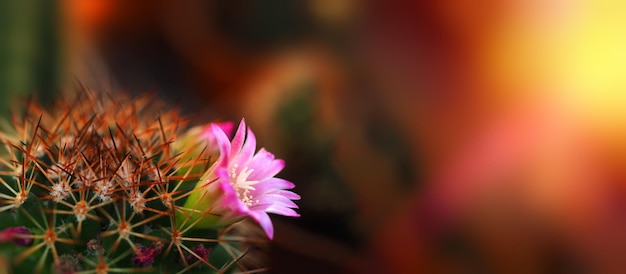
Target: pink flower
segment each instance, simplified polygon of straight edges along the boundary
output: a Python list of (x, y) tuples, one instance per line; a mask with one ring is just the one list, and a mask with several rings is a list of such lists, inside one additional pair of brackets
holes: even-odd
[(222, 217), (236, 219), (240, 216), (250, 216), (260, 224), (270, 239), (273, 237), (273, 226), (270, 218), (267, 213), (272, 213), (295, 217), (300, 216), (292, 209), (299, 207), (291, 200), (299, 200), (300, 196), (286, 189), (294, 188), (294, 184), (286, 180), (273, 177), (284, 168), (284, 160), (275, 159), (273, 154), (269, 153), (263, 148), (256, 153), (256, 138), (250, 129), (246, 127), (243, 118), (231, 143), (222, 128), (216, 126), (212, 126), (213, 133), (216, 138), (220, 151), (220, 157), (216, 172), (219, 186), (223, 194), (220, 205), (229, 209), (227, 216)]
[(286, 216), (299, 217), (298, 213), (293, 210), (299, 207), (291, 200), (299, 200), (300, 196), (288, 190), (293, 188), (294, 184), (286, 180), (273, 177), (284, 168), (284, 160), (277, 159), (263, 148), (256, 152), (256, 140), (254, 135), (242, 120), (234, 137), (231, 142), (220, 126), (212, 125), (212, 132), (216, 139), (220, 152), (218, 160), (205, 177), (201, 186), (205, 191), (201, 194), (191, 194), (185, 206), (200, 210), (209, 210), (213, 216), (207, 217), (205, 222), (197, 224), (204, 226), (226, 225), (240, 220), (249, 216), (260, 224), (269, 238), (273, 238), (273, 225), (268, 213), (272, 213)]

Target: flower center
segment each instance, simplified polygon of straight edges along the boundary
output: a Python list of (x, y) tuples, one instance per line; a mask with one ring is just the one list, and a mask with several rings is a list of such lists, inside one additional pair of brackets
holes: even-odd
[(248, 180), (249, 175), (255, 170), (245, 167), (238, 173), (237, 171), (238, 165), (234, 164), (229, 173), (230, 181), (231, 184), (236, 191), (238, 198), (248, 206), (252, 206), (254, 198), (250, 192), (255, 189), (254, 185), (260, 181)]

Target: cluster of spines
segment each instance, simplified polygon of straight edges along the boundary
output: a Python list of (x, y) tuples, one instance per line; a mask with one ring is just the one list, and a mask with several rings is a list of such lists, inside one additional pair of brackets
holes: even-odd
[[(230, 235), (228, 227), (210, 238), (191, 235), (197, 221), (186, 220), (177, 224), (175, 211), (187, 212), (195, 210), (182, 207), (182, 202), (191, 192), (201, 174), (192, 174), (193, 167), (209, 165), (210, 159), (203, 158), (204, 154), (191, 155), (185, 151), (176, 152), (170, 147), (187, 126), (175, 110), (159, 114), (160, 103), (149, 98), (130, 99), (122, 95), (101, 94), (85, 91), (72, 100), (61, 100), (49, 111), (32, 102), (28, 103), (20, 115), (12, 116), (13, 132), (1, 136), (6, 148), (0, 160), (0, 213), (13, 214), (31, 224), (33, 244), (14, 257), (13, 262), (17, 265), (33, 254), (40, 254), (36, 269), (41, 271), (52, 256), (53, 267), (63, 265), (68, 257), (80, 257), (80, 269), (85, 268), (94, 273), (129, 272), (150, 269), (144, 267), (153, 264), (137, 264), (147, 250), (152, 250), (150, 256), (178, 262), (181, 271), (204, 265), (216, 272), (223, 272), (236, 267), (245, 271), (260, 265), (244, 257), (247, 252), (239, 250), (250, 239)], [(222, 266), (210, 263), (204, 245), (220, 246), (233, 258)], [(75, 253), (67, 255), (58, 250), (61, 244), (74, 247), (63, 249)], [(96, 224), (100, 229), (83, 229), (85, 223)], [(126, 252), (117, 251), (121, 245), (128, 247)], [(28, 201), (38, 205), (26, 208)], [(146, 249), (156, 244), (160, 248)]]

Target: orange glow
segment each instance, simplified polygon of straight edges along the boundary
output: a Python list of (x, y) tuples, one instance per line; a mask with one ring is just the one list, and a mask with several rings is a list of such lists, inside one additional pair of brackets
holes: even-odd
[(520, 93), (539, 93), (539, 96), (556, 97), (578, 114), (582, 123), (587, 123), (595, 130), (601, 130), (607, 135), (624, 137), (626, 132), (626, 110), (623, 106), (626, 101), (626, 50), (626, 4), (621, 1), (520, 1), (519, 7), (509, 10), (511, 14), (486, 48), (484, 55), (486, 62), (485, 77), (490, 77), (496, 86), (497, 96), (520, 98)]
[(97, 29), (111, 20), (111, 16), (115, 6), (115, 1), (103, 0), (91, 0), (87, 1), (75, 0), (68, 0), (64, 1), (68, 18), (74, 23), (86, 27), (93, 29)]

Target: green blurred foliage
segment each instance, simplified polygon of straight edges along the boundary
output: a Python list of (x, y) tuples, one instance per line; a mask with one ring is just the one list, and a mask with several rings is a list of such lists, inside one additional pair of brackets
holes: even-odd
[(12, 104), (16, 98), (23, 98), (35, 94), (42, 103), (49, 103), (59, 89), (60, 78), (62, 74), (61, 65), (61, 43), (59, 26), (60, 22), (60, 13), (58, 1), (14, 0), (0, 1), (0, 115), (6, 117)]

